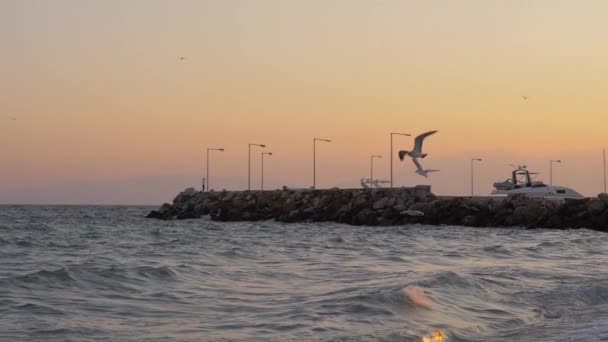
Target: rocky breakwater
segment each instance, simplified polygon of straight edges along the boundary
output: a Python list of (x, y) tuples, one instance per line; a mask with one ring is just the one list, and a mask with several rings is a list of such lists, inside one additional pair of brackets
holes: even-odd
[(439, 197), (432, 194), (429, 186), (417, 186), (412, 188), (372, 189), (280, 190), (268, 191), (204, 192), (188, 189), (178, 195), (171, 204), (163, 204), (159, 210), (152, 211), (147, 217), (166, 220), (198, 218), (207, 215), (218, 221), (242, 221), (275, 220), (281, 222), (324, 222), (328, 221), (356, 225), (399, 225), (413, 223), (440, 225), (454, 225), (500, 227), (505, 226), (520, 226), (528, 228), (587, 228), (608, 231), (608, 194), (600, 194), (597, 198), (571, 199), (560, 201), (522, 196), (509, 196), (504, 198), (486, 197)]

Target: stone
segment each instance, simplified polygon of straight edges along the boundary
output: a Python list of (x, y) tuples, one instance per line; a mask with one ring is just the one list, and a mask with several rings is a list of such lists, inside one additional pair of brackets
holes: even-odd
[(160, 207), (159, 211), (162, 213), (164, 213), (168, 211), (172, 208), (171, 204), (167, 203), (165, 203)]
[(603, 201), (607, 206), (608, 204), (608, 193), (600, 193), (598, 196), (599, 199)]
[(473, 215), (466, 215), (462, 220), (461, 224), (464, 226), (467, 226), (472, 227), (476, 226), (477, 221), (477, 217)]
[(601, 214), (606, 208), (607, 207), (606, 203), (602, 200), (598, 198), (594, 198), (588, 203), (587, 207), (590, 213), (597, 215)]
[(419, 211), (425, 213), (429, 211), (431, 205), (428, 203), (422, 202), (418, 202), (420, 203), (415, 203), (408, 207), (406, 210)]
[(147, 218), (162, 219), (162, 215), (160, 211), (153, 210), (145, 217)]
[(209, 212), (208, 208), (202, 203), (201, 203), (194, 205), (194, 211), (198, 216), (207, 215)]
[(537, 203), (530, 203), (530, 205), (523, 205), (516, 207), (513, 211), (513, 220), (515, 224), (528, 227), (534, 227), (536, 226), (549, 215), (549, 210)]
[(414, 189), (414, 195), (416, 199), (416, 200), (421, 201), (426, 199), (427, 197), (431, 192), (431, 186), (427, 185), (416, 185)]
[(373, 208), (374, 210), (378, 210), (383, 209), (387, 206), (388, 200), (388, 198), (387, 197), (383, 197), (374, 203)]
[(365, 205), (366, 203), (367, 205), (367, 200), (363, 194), (360, 194), (362, 195), (359, 195), (353, 200), (352, 205), (354, 207), (360, 207)]
[(401, 203), (399, 204), (397, 204), (393, 206), (393, 209), (399, 212), (401, 212), (407, 210), (407, 206), (405, 204)]
[(373, 225), (377, 222), (376, 217), (376, 215), (372, 210), (368, 209), (364, 209), (357, 214), (357, 220), (360, 225)]
[(236, 195), (236, 193), (234, 192), (227, 192), (223, 197), (222, 199), (225, 201), (229, 201), (233, 199)]
[(198, 217), (194, 211), (185, 211), (178, 214), (177, 219), (189, 219), (198, 218)]
[(320, 206), (321, 207), (325, 207), (333, 203), (333, 198), (331, 195), (327, 194), (326, 194), (321, 197)]
[(188, 200), (193, 197), (197, 194), (197, 191), (193, 188), (187, 188), (175, 197), (173, 201), (174, 204), (178, 203), (182, 203)]

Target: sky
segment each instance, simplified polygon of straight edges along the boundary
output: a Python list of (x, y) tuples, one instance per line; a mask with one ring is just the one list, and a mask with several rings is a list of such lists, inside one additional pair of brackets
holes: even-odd
[[(412, 162), (400, 162), (394, 154), (394, 185), (431, 184), (434, 194), (463, 195), (470, 193), (470, 158), (484, 158), (475, 167), (475, 194), (489, 194), (493, 183), (510, 177), (511, 164), (525, 164), (548, 183), (549, 159), (561, 159), (563, 164), (553, 164), (554, 183), (574, 188), (585, 195), (595, 195), (603, 190), (602, 149), (608, 145), (608, 2), (601, 0), (465, 0), (461, 1), (253, 0), (188, 1), (184, 0), (0, 0), (0, 204), (158, 204), (169, 201), (185, 187), (200, 187), (208, 147), (222, 147), (226, 151), (211, 153), (211, 187), (218, 190), (247, 188), (248, 143), (266, 144), (265, 188), (306, 187), (312, 185), (312, 138), (332, 139), (317, 146), (317, 187), (358, 187), (361, 177), (369, 177), (371, 153), (384, 156), (374, 161), (374, 175), (388, 180), (390, 169), (390, 131), (417, 134), (430, 130), (440, 130), (426, 141), (424, 167), (442, 170), (426, 179), (415, 174)], [(252, 149), (252, 188), (260, 188), (260, 148)], [(413, 138), (395, 136), (395, 151), (412, 148)]]

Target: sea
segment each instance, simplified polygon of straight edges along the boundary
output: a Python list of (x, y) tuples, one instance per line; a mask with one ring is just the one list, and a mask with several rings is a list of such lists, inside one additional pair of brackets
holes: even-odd
[[(161, 221), (143, 218), (152, 207), (102, 206), (1, 206), (0, 211), (0, 341), (424, 341), (433, 341), (436, 331), (447, 341), (608, 341), (608, 234), (590, 230), (562, 230), (411, 225), (384, 227), (360, 227), (332, 223), (214, 222), (207, 218), (177, 221)], [(422, 298), (411, 297), (411, 288)]]

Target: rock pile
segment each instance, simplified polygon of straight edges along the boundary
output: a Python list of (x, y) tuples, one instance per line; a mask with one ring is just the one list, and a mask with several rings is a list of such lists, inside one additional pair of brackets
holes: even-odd
[(213, 220), (224, 221), (241, 221), (274, 220), (282, 222), (322, 222), (327, 221), (358, 225), (399, 225), (413, 223), (496, 227), (501, 226), (521, 226), (529, 228), (587, 228), (608, 231), (608, 194), (601, 194), (595, 198), (576, 199), (560, 201), (522, 196), (510, 196), (505, 198), (475, 197), (438, 197), (432, 194), (429, 186), (417, 186), (412, 188), (374, 189), (280, 190), (273, 191), (199, 192), (191, 188), (181, 193), (174, 199), (173, 204), (163, 204), (159, 210), (151, 212), (147, 217), (166, 220), (198, 218), (208, 214)]

